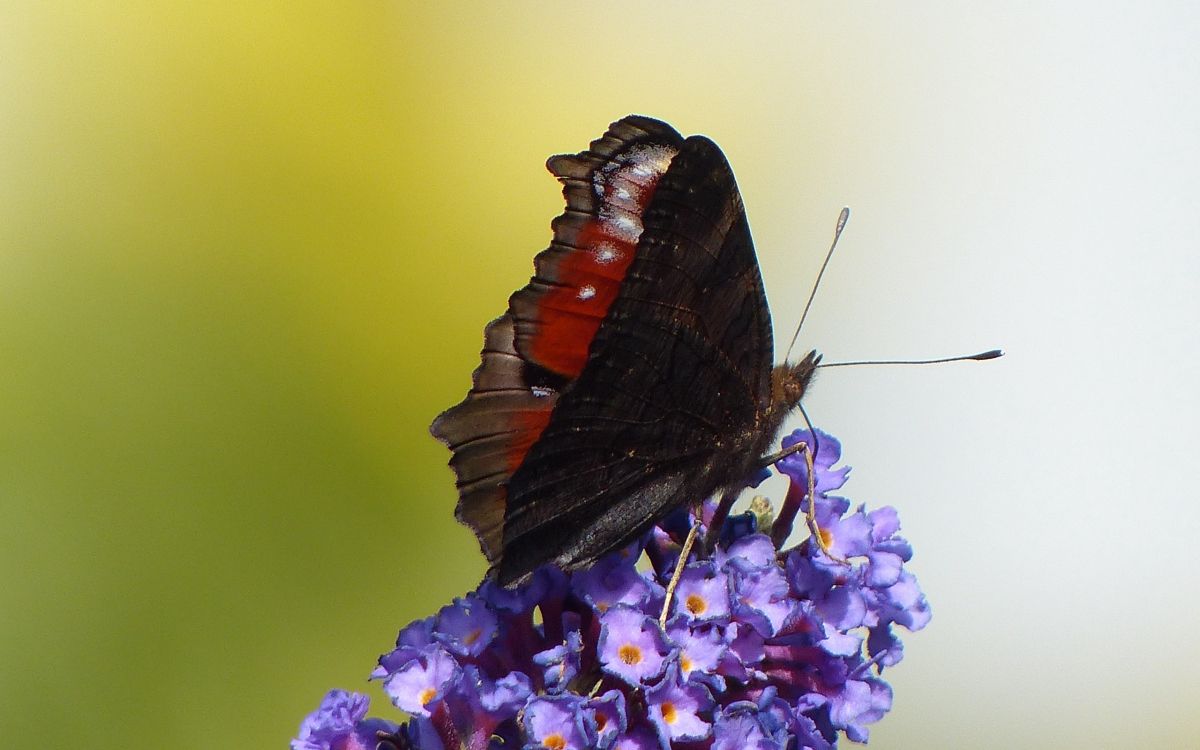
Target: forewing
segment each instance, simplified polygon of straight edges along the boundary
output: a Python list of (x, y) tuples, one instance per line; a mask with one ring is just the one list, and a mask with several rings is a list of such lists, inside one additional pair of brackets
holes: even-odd
[(587, 362), (591, 343), (619, 292), (623, 280), (635, 257), (645, 212), (667, 167), (684, 141), (672, 127), (651, 118), (630, 116), (612, 124), (607, 132), (579, 154), (552, 156), (546, 167), (562, 182), (566, 208), (552, 223), (554, 235), (550, 246), (535, 257), (535, 274), (528, 285), (512, 295), (509, 303), (516, 330), (516, 348), (528, 362), (569, 380), (578, 376)]
[(508, 481), (548, 421), (559, 391), (583, 370), (591, 342), (616, 297), (624, 277), (634, 258), (643, 215), (657, 184), (684, 140), (671, 126), (650, 118), (630, 116), (615, 123), (583, 153), (551, 157), (547, 166), (562, 182), (566, 209), (553, 223), (552, 245), (535, 257), (535, 274), (528, 285), (511, 295), (509, 312), (486, 327), (480, 366), (464, 401), (440, 415), (431, 426), (432, 433), (452, 450), (451, 465), (455, 472), (460, 496), (456, 516), (474, 530), (490, 563), (500, 560)]

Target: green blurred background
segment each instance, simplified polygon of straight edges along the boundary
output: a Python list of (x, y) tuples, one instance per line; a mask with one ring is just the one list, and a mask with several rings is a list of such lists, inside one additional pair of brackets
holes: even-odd
[(549, 153), (580, 150), (615, 118), (638, 111), (717, 139), (739, 172), (779, 330), (792, 329), (839, 207), (849, 202), (856, 213), (804, 337), (834, 359), (947, 354), (1005, 345), (1010, 357), (986, 366), (825, 374), (808, 404), (815, 421), (845, 440), (853, 499), (900, 506), (936, 616), (930, 630), (907, 639), (909, 659), (891, 673), (898, 701), (872, 739), (876, 747), (1196, 747), (1196, 552), (1197, 332), (1198, 16), (1190, 4), (810, 5), (314, 2), (269, 3), (9, 2), (0, 19), (0, 728), (6, 746), (281, 748), (328, 687), (358, 688), (399, 627), (475, 584), (484, 569), (471, 535), (455, 524), (446, 452), (426, 434), (429, 419), (465, 393), (485, 324), (527, 278), (562, 199), (541, 164)]

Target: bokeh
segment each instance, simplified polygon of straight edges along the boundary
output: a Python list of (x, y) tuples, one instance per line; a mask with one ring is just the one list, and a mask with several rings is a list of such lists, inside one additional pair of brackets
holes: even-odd
[(898, 699), (871, 741), (876, 748), (1193, 747), (1200, 699), (1196, 535), (1198, 312), (1200, 16), (1190, 4), (459, 3), (349, 2), (49, 3), (6, 2), (0, 34), (0, 727), (6, 746), (281, 748), (328, 687), (365, 689), (365, 677), (401, 625), (475, 585), (485, 568), (470, 533), (455, 523), (447, 452), (426, 433), (431, 418), (464, 395), (486, 324), (527, 277), (562, 198), (542, 164), (550, 153), (580, 150), (618, 116), (642, 112), (716, 139), (739, 174), (783, 350), (843, 203), (855, 212), (801, 339), (833, 360), (944, 355), (1005, 346), (1008, 358), (985, 364), (824, 372), (807, 403), (815, 423), (843, 439), (853, 499), (899, 507), (935, 617), (928, 630), (907, 638), (908, 659), (889, 674)]

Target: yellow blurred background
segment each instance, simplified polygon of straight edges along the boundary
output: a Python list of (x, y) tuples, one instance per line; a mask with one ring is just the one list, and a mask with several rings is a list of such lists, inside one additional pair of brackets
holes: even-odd
[[(1198, 700), (1196, 507), (1197, 375), (1198, 15), (1189, 4), (917, 5), (314, 2), (285, 3), (5, 2), (0, 30), (0, 734), (6, 747), (281, 748), (328, 687), (358, 688), (399, 627), (474, 585), (484, 569), (472, 536), (455, 524), (446, 451), (426, 434), (429, 419), (465, 393), (486, 323), (527, 278), (562, 199), (542, 164), (550, 153), (581, 150), (615, 118), (638, 111), (715, 138), (739, 173), (780, 334), (788, 338), (841, 204), (856, 212), (803, 339), (835, 359), (951, 354), (1004, 345), (1010, 357), (990, 365), (825, 374), (808, 404), (815, 421), (844, 440), (854, 500), (899, 506), (935, 616), (928, 631), (906, 638), (909, 659), (890, 673), (898, 700), (872, 739), (876, 748), (1196, 747)], [(372, 688), (378, 715), (396, 716)]]

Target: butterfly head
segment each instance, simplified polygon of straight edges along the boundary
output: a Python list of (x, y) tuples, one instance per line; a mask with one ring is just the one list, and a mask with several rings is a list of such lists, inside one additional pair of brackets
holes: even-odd
[(821, 355), (814, 350), (809, 352), (804, 358), (797, 362), (786, 362), (775, 367), (772, 372), (770, 411), (775, 412), (780, 420), (796, 408), (806, 391), (821, 360)]

